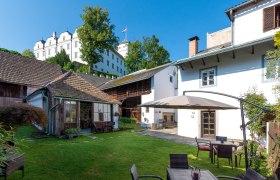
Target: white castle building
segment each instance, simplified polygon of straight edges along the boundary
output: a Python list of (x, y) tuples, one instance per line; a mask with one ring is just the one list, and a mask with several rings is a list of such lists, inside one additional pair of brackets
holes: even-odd
[[(85, 64), (85, 62), (80, 58), (81, 54), (80, 48), (81, 46), (76, 29), (73, 34), (67, 31), (63, 32), (57, 37), (55, 32), (53, 32), (52, 36), (46, 39), (46, 41), (42, 40), (36, 42), (34, 48), (34, 54), (38, 60), (46, 60), (46, 59), (54, 56), (63, 49), (65, 50), (71, 60), (72, 61), (76, 61)], [(93, 65), (93, 70), (101, 72), (109, 73), (114, 74), (118, 76), (122, 76), (126, 74), (126, 69), (124, 61), (124, 57), (127, 55), (129, 42), (126, 41), (119, 44), (117, 51), (107, 51), (102, 55), (102, 59), (97, 63)]]

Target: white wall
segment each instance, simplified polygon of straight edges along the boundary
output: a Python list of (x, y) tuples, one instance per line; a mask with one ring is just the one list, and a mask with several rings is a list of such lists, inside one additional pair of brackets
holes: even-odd
[(265, 32), (263, 32), (263, 9), (272, 6), (276, 4), (279, 4), (279, 0), (267, 0), (265, 1), (261, 1), (255, 5), (242, 10), (240, 10), (235, 13), (234, 20), (234, 45), (240, 44), (255, 40), (274, 35), (277, 30), (278, 32), (279, 28)]
[[(145, 103), (147, 102), (156, 100), (171, 96), (175, 96), (177, 93), (177, 70), (176, 66), (172, 65), (171, 65), (156, 73), (152, 79), (151, 84), (152, 82), (151, 90), (152, 90), (150, 94), (141, 96), (141, 103)], [(177, 110), (171, 109), (150, 108), (149, 109), (149, 113), (146, 113), (146, 108), (142, 106), (141, 110), (142, 114), (141, 117), (141, 121), (148, 124), (153, 123), (157, 123), (159, 119), (163, 119), (162, 113), (166, 112), (175, 113), (175, 120), (176, 118)], [(170, 82), (170, 76), (172, 76), (172, 82)], [(148, 119), (148, 122), (144, 120), (146, 119), (144, 118)]]
[(38, 107), (43, 109), (43, 99), (42, 94), (38, 94), (34, 96), (26, 102), (28, 103), (28, 104), (33, 106)]
[[(179, 84), (178, 95), (182, 95), (184, 90), (197, 90), (221, 92), (239, 97), (243, 94), (247, 92), (249, 88), (256, 87), (265, 95), (270, 103), (275, 103), (276, 101), (275, 95), (272, 92), (272, 87), (277, 83), (276, 81), (270, 82), (264, 80), (264, 70), (262, 64), (264, 53), (271, 48), (273, 48), (273, 42), (265, 43), (255, 46), (255, 54), (251, 54), (251, 47), (235, 51), (236, 58), (232, 59), (232, 53), (228, 53), (220, 55), (220, 62), (218, 62), (216, 57), (205, 58), (205, 67), (200, 59), (193, 62), (193, 70), (188, 64), (184, 64), (183, 66), (185, 70), (180, 69), (178, 74)], [(240, 110), (221, 110), (216, 112), (216, 135), (223, 135), (229, 138), (242, 139), (242, 131), (240, 130), (241, 120)], [(195, 113), (194, 118), (191, 118), (191, 111), (183, 110), (179, 110), (178, 115), (178, 134), (184, 136), (192, 137), (201, 136), (200, 127), (200, 111), (194, 111)], [(201, 69), (211, 68), (209, 67), (217, 67), (217, 80), (216, 78), (217, 85), (212, 87), (201, 87), (200, 83), (199, 74)], [(221, 96), (202, 93), (189, 93), (186, 95), (204, 97), (222, 102), (239, 107), (239, 102), (233, 99)]]

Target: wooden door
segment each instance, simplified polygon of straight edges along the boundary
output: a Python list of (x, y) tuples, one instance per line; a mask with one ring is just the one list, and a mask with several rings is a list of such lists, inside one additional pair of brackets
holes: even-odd
[(215, 111), (202, 111), (201, 114), (201, 134), (203, 138), (209, 138), (214, 139), (216, 134), (216, 126), (215, 115)]

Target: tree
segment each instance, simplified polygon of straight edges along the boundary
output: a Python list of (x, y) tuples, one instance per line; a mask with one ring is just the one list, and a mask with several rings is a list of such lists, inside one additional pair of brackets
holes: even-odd
[[(280, 72), (280, 68), (278, 68), (280, 64), (280, 31), (277, 31), (274, 37), (274, 43), (276, 47), (276, 49), (275, 50), (271, 50), (266, 52), (265, 59), (268, 60), (267, 68), (265, 76), (268, 78), (273, 77), (277, 77), (277, 73), (279, 76)], [(280, 86), (279, 84), (274, 87), (275, 94), (279, 96), (280, 98)]]
[(165, 64), (170, 62), (169, 57), (170, 56), (168, 51), (161, 45), (159, 45), (159, 39), (154, 35), (151, 37), (143, 37), (143, 42), (137, 41), (134, 42), (130, 44), (129, 51), (125, 61), (127, 69), (128, 72), (132, 72), (143, 69), (148, 69)]
[(142, 65), (142, 61), (144, 60), (145, 54), (142, 44), (140, 41), (136, 41), (129, 44), (129, 52), (125, 60), (126, 68), (127, 72), (133, 72), (137, 71), (141, 68), (145, 66)]
[(88, 63), (89, 67), (89, 72), (91, 72), (92, 67), (95, 63), (99, 62), (105, 50), (113, 50), (118, 41), (118, 39), (115, 35), (113, 31), (115, 27), (114, 25), (110, 24), (109, 14), (107, 10), (104, 10), (100, 7), (96, 7), (86, 6), (84, 9), (84, 14), (80, 15), (83, 21), (83, 24), (77, 31), (81, 44), (81, 58)]
[(58, 53), (53, 57), (49, 57), (51, 58), (46, 59), (46, 63), (47, 62), (60, 65), (63, 69), (68, 63), (72, 62), (71, 61), (65, 50), (64, 49), (60, 52)]
[(22, 55), (20, 53), (14, 50), (9, 50), (5, 48), (0, 48), (0, 51), (5, 52), (7, 52), (18, 55)]
[(25, 49), (22, 53), (21, 55), (28, 58), (35, 59), (36, 59), (36, 58), (33, 52), (29, 49)]

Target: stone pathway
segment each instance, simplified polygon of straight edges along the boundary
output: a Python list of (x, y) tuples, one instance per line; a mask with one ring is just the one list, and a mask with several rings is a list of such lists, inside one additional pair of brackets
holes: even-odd
[(161, 138), (159, 139), (164, 139), (174, 142), (183, 144), (187, 144), (192, 146), (196, 146), (196, 143), (194, 138), (190, 138), (181, 136), (175, 134), (171, 134), (159, 132), (153, 130), (145, 129), (147, 130), (143, 130), (133, 131), (136, 133), (143, 135), (147, 135), (152, 137)]

